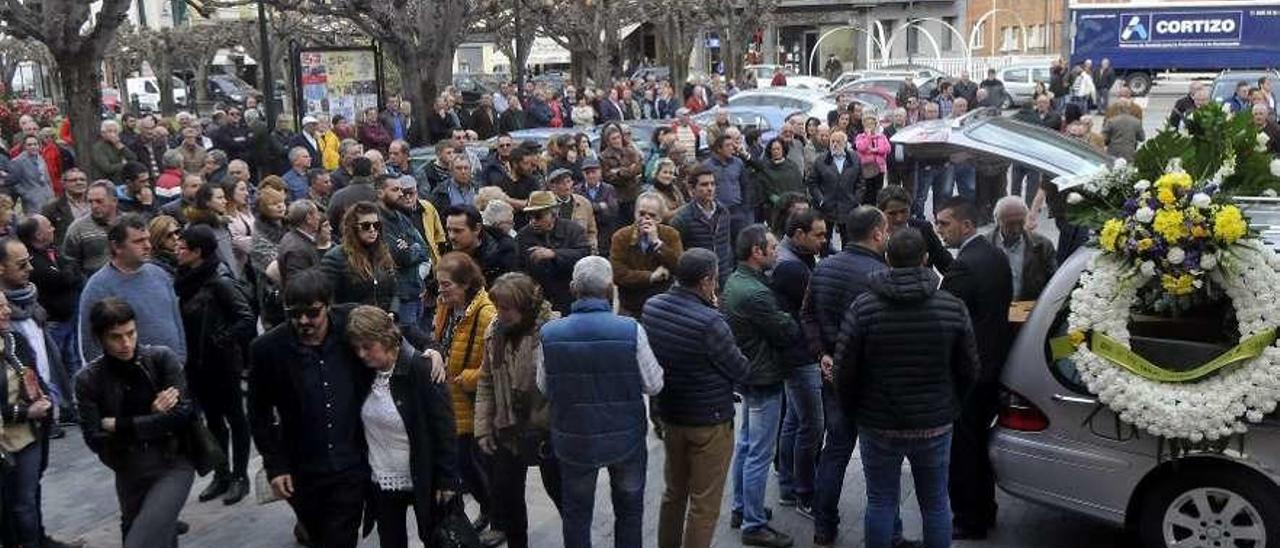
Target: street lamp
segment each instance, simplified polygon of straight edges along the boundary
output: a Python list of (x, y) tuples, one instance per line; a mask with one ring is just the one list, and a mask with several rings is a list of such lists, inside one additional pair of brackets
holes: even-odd
[(258, 25), (260, 45), (259, 56), (259, 64), (261, 68), (263, 82), (259, 83), (265, 89), (265, 114), (268, 133), (274, 131), (277, 117), (275, 99), (274, 79), (272, 75), (271, 59), (266, 15), (266, 7), (263, 0), (257, 0), (258, 14)]

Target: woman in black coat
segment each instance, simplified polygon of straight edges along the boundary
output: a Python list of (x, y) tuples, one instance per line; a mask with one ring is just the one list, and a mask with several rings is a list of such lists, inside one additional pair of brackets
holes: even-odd
[(381, 547), (386, 548), (407, 548), (406, 510), (413, 507), (420, 539), (430, 546), (430, 533), (439, 519), (459, 502), (456, 498), (459, 484), (454, 423), (450, 402), (444, 385), (433, 381), (433, 367), (442, 367), (440, 355), (433, 350), (421, 355), (406, 343), (394, 321), (385, 311), (371, 306), (359, 306), (350, 313), (346, 327), (348, 338), (364, 363), (376, 372), (374, 381), (364, 400), (361, 413), (373, 482), (368, 506), (373, 522), (366, 522), (365, 535), (376, 521)]
[(341, 245), (336, 245), (325, 254), (320, 265), (321, 271), (329, 277), (334, 290), (334, 304), (352, 303), (373, 305), (388, 311), (393, 311), (396, 285), (396, 268), (383, 235), (383, 228), (378, 207), (370, 202), (358, 202), (346, 211), (341, 222)]
[(175, 283), (185, 330), (188, 358), (186, 370), (196, 402), (205, 414), (209, 429), (224, 453), (231, 456), (231, 469), (224, 465), (215, 471), (215, 478), (199, 496), (199, 501), (205, 502), (221, 496), (225, 504), (236, 504), (250, 492), (247, 475), (250, 437), (241, 382), (244, 365), (242, 344), (256, 336), (256, 317), (250, 306), (248, 292), (240, 286), (228, 266), (219, 259), (217, 234), (207, 225), (192, 225), (182, 232), (177, 247), (178, 268)]

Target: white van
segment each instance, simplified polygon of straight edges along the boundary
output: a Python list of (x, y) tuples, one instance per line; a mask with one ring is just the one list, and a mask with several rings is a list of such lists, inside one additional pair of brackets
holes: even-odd
[[(132, 105), (133, 97), (137, 97), (139, 107), (144, 111), (160, 111), (160, 91), (155, 77), (135, 77), (126, 79), (126, 93), (122, 100)], [(173, 76), (173, 91), (175, 106), (184, 107), (187, 103), (187, 86), (182, 80)]]

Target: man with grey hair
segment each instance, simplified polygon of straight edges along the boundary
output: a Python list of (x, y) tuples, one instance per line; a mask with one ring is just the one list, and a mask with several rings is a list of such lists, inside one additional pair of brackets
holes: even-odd
[(1054, 244), (1046, 237), (1026, 229), (1028, 207), (1019, 196), (1007, 196), (996, 202), (994, 212), (997, 227), (988, 236), (989, 240), (1004, 252), (1008, 259), (1012, 275), (1013, 301), (1036, 301), (1058, 266)]
[(343, 139), (339, 145), (339, 165), (338, 169), (334, 170), (331, 177), (335, 191), (339, 190), (347, 186), (355, 176), (354, 165), (355, 160), (363, 155), (363, 147), (355, 139)]
[(293, 201), (303, 198), (307, 195), (309, 184), (307, 173), (311, 168), (313, 159), (310, 152), (304, 146), (294, 146), (288, 153), (290, 168), (282, 177), (288, 189), (288, 200)]
[(617, 547), (641, 547), (647, 457), (645, 395), (655, 395), (663, 388), (663, 373), (649, 345), (644, 328), (633, 319), (616, 315), (612, 310), (613, 289), (611, 264), (604, 258), (590, 255), (574, 263), (570, 288), (575, 299), (569, 316), (549, 322), (541, 330), (542, 345), (537, 362), (537, 385), (549, 402), (551, 439), (561, 470), (561, 505), (564, 545), (570, 548), (590, 548), (596, 480), (601, 467), (609, 471), (615, 517), (614, 534)]
[(128, 162), (137, 161), (137, 156), (122, 140), (120, 134), (120, 126), (115, 120), (104, 120), (100, 128), (100, 139), (92, 145), (89, 162), (89, 171), (93, 179), (107, 179), (117, 184), (122, 184), (121, 173), (124, 167)]
[(303, 199), (292, 202), (286, 212), (286, 221), (291, 228), (281, 239), (277, 247), (276, 262), (279, 275), (279, 286), (283, 291), (291, 277), (298, 273), (318, 265), (320, 261), (320, 255), (316, 241), (325, 217), (315, 203), (309, 200)]

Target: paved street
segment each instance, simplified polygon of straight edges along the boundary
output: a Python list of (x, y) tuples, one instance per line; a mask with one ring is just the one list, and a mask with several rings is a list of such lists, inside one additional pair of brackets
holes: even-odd
[[(118, 512), (111, 475), (84, 446), (77, 429), (70, 429), (67, 438), (53, 442), (50, 466), (44, 481), (45, 524), (52, 535), (63, 540), (80, 539), (93, 548), (120, 546)], [(1122, 531), (1112, 525), (1018, 500), (1001, 493), (998, 526), (988, 541), (957, 543), (957, 547), (1026, 548), (1066, 548), (1071, 547), (1118, 548), (1128, 545)], [(191, 532), (182, 539), (184, 547), (293, 547), (291, 511), (281, 502), (260, 507), (251, 497), (237, 506), (227, 507), (218, 502), (199, 504), (194, 497), (209, 479), (198, 479), (181, 517), (191, 525)], [(533, 547), (561, 546), (560, 520), (543, 492), (536, 469), (531, 472), (527, 488)], [(860, 462), (857, 453), (845, 476), (840, 546), (860, 546), (862, 534), (861, 516), (865, 493)], [(655, 545), (658, 509), (663, 483), (661, 442), (649, 437), (649, 470), (645, 517), (646, 547)], [(1176, 98), (1185, 93), (1187, 81), (1163, 83), (1150, 98), (1144, 98), (1148, 136), (1157, 132)], [(813, 524), (788, 509), (775, 507), (774, 527), (797, 537), (797, 546), (809, 546)], [(607, 489), (607, 477), (602, 475), (598, 496), (595, 538), (598, 546), (612, 545), (611, 510)], [(904, 470), (902, 515), (909, 538), (919, 538), (920, 516), (912, 495), (909, 470)], [(726, 494), (715, 547), (740, 546), (737, 534), (728, 527), (730, 486), (726, 486)], [(776, 481), (770, 481), (769, 501), (776, 501)], [(1052, 222), (1041, 222), (1042, 231), (1052, 231)], [(261, 465), (255, 457), (250, 470), (256, 472)], [(362, 546), (377, 546), (376, 540), (370, 537)]]

